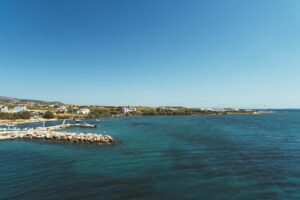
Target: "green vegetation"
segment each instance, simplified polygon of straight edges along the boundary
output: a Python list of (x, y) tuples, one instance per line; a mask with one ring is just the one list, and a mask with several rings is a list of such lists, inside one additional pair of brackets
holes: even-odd
[[(141, 109), (139, 113), (136, 114), (143, 115), (188, 115), (192, 114), (191, 111), (191, 110), (183, 108), (184, 109), (175, 109), (175, 110), (159, 108), (143, 108), (145, 109)], [(134, 114), (133, 112), (132, 114)]]
[(55, 116), (57, 117), (55, 118), (60, 119), (72, 119), (75, 117), (71, 115), (60, 114)]
[(113, 115), (116, 115), (121, 114), (121, 108), (119, 107), (91, 107), (90, 109), (90, 113), (85, 118), (93, 119), (105, 117), (109, 117)]
[(53, 112), (49, 111), (48, 111), (44, 113), (43, 118), (47, 119), (51, 119), (55, 118), (55, 116)]
[(31, 114), (30, 112), (26, 112), (12, 113), (4, 113), (0, 112), (0, 119), (5, 120), (9, 120), (24, 119), (29, 119), (31, 118)]
[(30, 106), (25, 106), (30, 110), (46, 110), (49, 108), (47, 106), (37, 105), (28, 105)]

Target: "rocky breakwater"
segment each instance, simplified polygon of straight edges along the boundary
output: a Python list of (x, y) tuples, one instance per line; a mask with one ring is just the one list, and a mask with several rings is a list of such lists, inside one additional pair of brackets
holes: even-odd
[(23, 131), (1, 131), (0, 134), (0, 139), (17, 139), (38, 140), (46, 140), (57, 141), (75, 143), (80, 143), (101, 144), (111, 144), (115, 143), (115, 141), (111, 136), (107, 135), (96, 134), (90, 133), (77, 133), (63, 132), (53, 131), (59, 129), (58, 127), (52, 128), (47, 127), (49, 128), (39, 128), (31, 130)]

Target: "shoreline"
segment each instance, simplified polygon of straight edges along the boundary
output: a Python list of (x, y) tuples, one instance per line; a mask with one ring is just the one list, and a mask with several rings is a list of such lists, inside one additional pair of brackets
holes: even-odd
[[(234, 115), (257, 115), (270, 114), (268, 113), (262, 112), (258, 113), (254, 113), (238, 112), (229, 112), (225, 114), (223, 113), (201, 113), (176, 115), (134, 115), (115, 117), (111, 116), (101, 117), (101, 119), (116, 118), (126, 117), (130, 117), (139, 116), (139, 117), (146, 116), (207, 116), (205, 115), (210, 116), (215, 115), (219, 116)], [(64, 119), (60, 119), (56, 118), (50, 119), (38, 118), (36, 119), (25, 119), (7, 120), (1, 120), (0, 118), (0, 126), (5, 126), (9, 124), (14, 125), (39, 122), (59, 121), (63, 121)], [(83, 120), (93, 120), (98, 119), (100, 118), (86, 118)], [(67, 120), (72, 120), (70, 119), (65, 119)]]
[(40, 118), (36, 119), (24, 119), (8, 120), (0, 120), (0, 126), (6, 126), (8, 124), (14, 125), (23, 124), (31, 123), (49, 121), (63, 121), (60, 119), (55, 118), (53, 119), (47, 119)]

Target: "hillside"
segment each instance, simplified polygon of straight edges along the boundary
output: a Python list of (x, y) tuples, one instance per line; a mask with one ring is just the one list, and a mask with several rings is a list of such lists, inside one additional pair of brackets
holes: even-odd
[(14, 98), (10, 97), (0, 96), (0, 104), (7, 103), (31, 103), (48, 104), (63, 104), (62, 102), (54, 101), (46, 101), (40, 100), (24, 99)]

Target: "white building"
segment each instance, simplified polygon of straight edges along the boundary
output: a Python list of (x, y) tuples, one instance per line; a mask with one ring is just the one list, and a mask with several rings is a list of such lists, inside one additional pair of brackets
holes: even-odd
[(14, 113), (23, 112), (27, 111), (27, 108), (24, 106), (16, 106), (18, 107), (14, 107), (13, 111)]
[(168, 106), (160, 106), (162, 107), (158, 107), (165, 110), (170, 110), (175, 111), (173, 110), (177, 110), (179, 109), (174, 107)]
[(132, 112), (136, 112), (138, 110), (135, 108), (124, 107), (123, 106), (122, 111), (124, 114)]
[(62, 113), (67, 113), (68, 111), (68, 110), (66, 106), (62, 106), (58, 108), (57, 111), (57, 112)]
[(0, 105), (0, 112), (8, 112), (8, 107), (4, 105)]
[(90, 110), (85, 108), (82, 108), (78, 110), (77, 113), (78, 114), (88, 115), (90, 112)]

